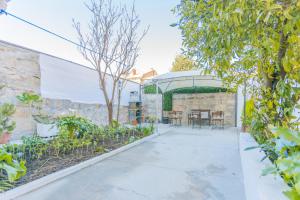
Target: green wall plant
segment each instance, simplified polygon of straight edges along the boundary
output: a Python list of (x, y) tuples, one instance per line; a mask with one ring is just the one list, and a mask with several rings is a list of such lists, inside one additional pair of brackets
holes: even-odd
[[(156, 94), (156, 86), (154, 85), (148, 85), (144, 87), (144, 94)], [(161, 95), (162, 92), (160, 88), (159, 87), (159, 92)]]

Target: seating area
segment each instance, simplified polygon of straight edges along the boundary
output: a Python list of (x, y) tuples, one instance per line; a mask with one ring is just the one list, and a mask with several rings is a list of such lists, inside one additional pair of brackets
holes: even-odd
[[(224, 112), (222, 111), (212, 111), (208, 109), (193, 109), (188, 113), (187, 118), (188, 126), (196, 127), (200, 127), (207, 126), (214, 128), (224, 128), (225, 124), (224, 116)], [(164, 117), (169, 124), (173, 126), (182, 126), (183, 117), (183, 111), (171, 111), (168, 113), (168, 117)]]

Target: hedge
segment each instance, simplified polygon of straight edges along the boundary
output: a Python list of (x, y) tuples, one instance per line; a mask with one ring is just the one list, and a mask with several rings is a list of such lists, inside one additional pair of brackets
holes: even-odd
[[(144, 94), (156, 94), (156, 85), (147, 85), (149, 86), (145, 86), (144, 89)], [(159, 89), (159, 93), (162, 94), (162, 92), (160, 88)]]

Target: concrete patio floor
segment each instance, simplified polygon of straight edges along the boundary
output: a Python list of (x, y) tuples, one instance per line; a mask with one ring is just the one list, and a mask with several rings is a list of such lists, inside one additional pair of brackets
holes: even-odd
[(101, 162), (93, 166), (80, 171), (50, 184), (26, 195), (18, 198), (18, 200), (117, 200), (227, 200), (245, 200), (244, 190), (238, 145), (238, 135), (235, 129), (215, 130), (205, 129), (173, 128), (167, 133)]

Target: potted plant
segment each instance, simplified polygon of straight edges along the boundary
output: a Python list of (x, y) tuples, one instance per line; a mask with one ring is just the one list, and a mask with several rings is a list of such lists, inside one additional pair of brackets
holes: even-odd
[(11, 132), (15, 129), (16, 123), (13, 121), (11, 121), (11, 117), (15, 112), (15, 106), (11, 104), (6, 103), (0, 106), (0, 144), (5, 144), (9, 141)]

